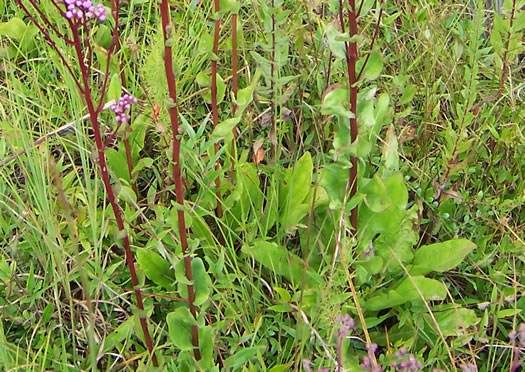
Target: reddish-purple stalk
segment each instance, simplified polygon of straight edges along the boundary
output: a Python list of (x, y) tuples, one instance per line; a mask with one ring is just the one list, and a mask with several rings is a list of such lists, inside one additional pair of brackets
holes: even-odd
[[(217, 65), (220, 22), (218, 15), (220, 8), (219, 0), (214, 0), (214, 4), (216, 16), (217, 17), (214, 24), (213, 55), (211, 61), (211, 90), (212, 110), (213, 124), (215, 128), (219, 123), (217, 96)], [(223, 213), (220, 186), (220, 178), (218, 174), (215, 181), (217, 201), (216, 214), (218, 218), (222, 218)], [(218, 158), (215, 165), (216, 170), (220, 170), (220, 161)], [(219, 152), (219, 143), (215, 143), (214, 146), (215, 153)]]
[[(183, 185), (180, 167), (180, 158), (181, 138), (179, 132), (179, 126), (177, 102), (176, 83), (173, 69), (172, 48), (173, 26), (170, 22), (168, 0), (162, 0), (160, 6), (164, 44), (164, 63), (169, 92), (169, 96), (172, 101), (169, 110), (171, 125), (173, 134), (172, 151), (173, 175), (174, 179), (177, 204), (182, 207), (184, 204)], [(181, 244), (186, 276), (189, 281), (192, 281), (191, 257), (189, 253), (184, 212), (182, 208), (178, 208), (178, 229)], [(192, 327), (192, 343), (194, 347), (193, 351), (195, 359), (200, 360), (201, 358), (199, 347), (198, 329), (195, 323)], [(194, 304), (195, 298), (194, 288), (192, 284), (187, 285), (188, 295), (188, 302), (190, 311), (194, 318), (197, 319), (196, 309)]]
[[(153, 349), (153, 343), (149, 331), (146, 317), (144, 315), (144, 308), (140, 289), (128, 236), (118, 203), (112, 188), (107, 167), (104, 149), (105, 145), (102, 140), (100, 128), (98, 121), (98, 116), (102, 109), (103, 105), (104, 94), (101, 95), (98, 105), (95, 107), (91, 93), (90, 82), (91, 65), (86, 65), (82, 51), (82, 41), (79, 35), (79, 26), (87, 25), (66, 19), (73, 34), (73, 40), (69, 40), (62, 34), (56, 35), (63, 38), (67, 43), (74, 46), (81, 72), (82, 82), (78, 80), (60, 50), (53, 41), (49, 33), (32, 15), (20, 0), (15, 0), (17, 4), (26, 14), (42, 33), (46, 41), (57, 53), (74, 80), (86, 102), (97, 148), (97, 159), (108, 198), (114, 214), (118, 229), (122, 234), (122, 243), (125, 249), (126, 261), (129, 268), (138, 309), (140, 313), (139, 317), (147, 348), (152, 358), (153, 365), (157, 368), (158, 362)], [(110, 59), (118, 36), (116, 29), (119, 24), (118, 16), (115, 16), (115, 27), (111, 45), (107, 53), (107, 62), (104, 81), (101, 92), (105, 92), (107, 84)], [(49, 25), (49, 21), (43, 13), (38, 12), (44, 20), (44, 24)], [(64, 17), (64, 13), (54, 0), (52, 2)], [(33, 7), (38, 10), (38, 5), (33, 0), (29, 0)], [(92, 51), (92, 47), (88, 44), (88, 50)], [(90, 43), (87, 37), (85, 42)], [(89, 63), (92, 58), (88, 58)]]
[[(238, 70), (238, 65), (237, 42), (237, 13), (233, 13), (232, 16), (232, 87), (234, 98), (237, 99), (238, 93), (238, 78), (237, 74)], [(234, 128), (233, 132), (232, 147), (232, 159), (236, 159), (235, 158), (236, 150), (236, 131)], [(238, 109), (237, 104), (234, 103), (232, 106), (232, 114), (234, 117)], [(230, 171), (230, 178), (234, 179), (233, 178), (234, 168), (235, 164), (233, 160)]]

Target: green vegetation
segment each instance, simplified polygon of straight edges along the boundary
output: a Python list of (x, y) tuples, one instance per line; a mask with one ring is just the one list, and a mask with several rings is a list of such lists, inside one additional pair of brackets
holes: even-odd
[(70, 1), (0, 0), (0, 371), (156, 370), (171, 371), (426, 371), (518, 371), (525, 357), (525, 262), (525, 194), (524, 57), (525, 0), (455, 2), (430, 0), (223, 0), (95, 1), (92, 13), (66, 13)]

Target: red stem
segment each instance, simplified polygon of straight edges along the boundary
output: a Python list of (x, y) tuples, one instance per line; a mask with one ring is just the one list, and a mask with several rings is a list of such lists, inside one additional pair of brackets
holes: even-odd
[[(168, 85), (169, 95), (172, 101), (169, 111), (173, 135), (172, 151), (173, 175), (175, 184), (176, 198), (176, 202), (182, 207), (184, 203), (182, 180), (180, 168), (180, 153), (181, 141), (179, 131), (177, 100), (175, 77), (173, 71), (172, 48), (169, 41), (174, 27), (169, 22), (169, 11), (168, 0), (162, 0), (160, 6), (164, 43), (165, 48), (164, 63), (165, 71)], [(192, 281), (191, 257), (188, 253), (188, 245), (184, 212), (180, 207), (177, 212), (178, 216), (178, 227), (182, 250), (184, 257), (185, 272), (188, 280)], [(195, 359), (200, 360), (201, 358), (199, 347), (198, 330), (197, 325), (192, 325), (192, 343), (194, 347), (194, 353)], [(189, 309), (195, 319), (197, 319), (196, 309), (194, 303), (195, 297), (193, 284), (187, 285)]]
[[(91, 95), (90, 84), (90, 65), (86, 66), (83, 56), (82, 49), (82, 42), (79, 35), (79, 21), (67, 20), (68, 24), (71, 29), (73, 36), (73, 40), (66, 39), (65, 35), (58, 33), (57, 35), (65, 40), (68, 44), (73, 45), (78, 59), (79, 66), (81, 71), (82, 84), (78, 79), (65, 59), (60, 50), (53, 41), (50, 36), (49, 31), (40, 24), (36, 20), (20, 0), (14, 0), (17, 4), (26, 14), (35, 25), (42, 33), (47, 43), (56, 51), (75, 83), (86, 102), (94, 134), (98, 157), (98, 162), (101, 172), (103, 181), (117, 224), (119, 231), (123, 233), (122, 242), (125, 249), (126, 259), (130, 272), (134, 291), (137, 301), (137, 306), (140, 312), (139, 318), (141, 326), (145, 339), (147, 348), (152, 358), (153, 366), (158, 367), (157, 357), (153, 351), (153, 345), (144, 311), (144, 307), (134, 264), (134, 261), (127, 233), (119, 207), (112, 189), (108, 172), (104, 150), (104, 144), (101, 137), (100, 128), (98, 121), (98, 115), (102, 106), (99, 104), (96, 109)], [(114, 32), (112, 44), (108, 50), (106, 72), (106, 77), (101, 91), (105, 92), (109, 62), (115, 39), (115, 34)], [(51, 22), (42, 14), (40, 15), (45, 19), (44, 23), (49, 26)], [(103, 98), (103, 93), (101, 96), (101, 103)], [(57, 5), (53, 0), (53, 5)], [(92, 47), (88, 44), (88, 49)], [(36, 5), (32, 2), (32, 6)], [(89, 43), (89, 39), (85, 40)], [(64, 13), (59, 9), (62, 14)]]
[(111, 185), (107, 167), (104, 149), (104, 145), (101, 137), (100, 128), (98, 121), (98, 112), (95, 108), (92, 100), (89, 82), (89, 71), (82, 58), (81, 41), (78, 32), (78, 28), (75, 24), (73, 28), (74, 45), (82, 75), (84, 95), (94, 133), (98, 156), (98, 163), (101, 170), (102, 178), (117, 224), (119, 231), (123, 233), (122, 242), (124, 246), (126, 255), (126, 260), (130, 271), (133, 288), (137, 301), (137, 306), (140, 312), (139, 316), (141, 327), (145, 337), (146, 345), (152, 357), (153, 366), (158, 367), (157, 357), (153, 351), (153, 345), (144, 311), (143, 302), (135, 267), (127, 232), (124, 223), (121, 212)]

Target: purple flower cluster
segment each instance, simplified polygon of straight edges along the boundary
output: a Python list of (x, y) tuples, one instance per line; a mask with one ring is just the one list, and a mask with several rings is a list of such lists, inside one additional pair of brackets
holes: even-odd
[(524, 364), (525, 360), (525, 356), (520, 358), (521, 349), (525, 347), (525, 323), (521, 323), (519, 327), (517, 333), (514, 329), (509, 335), (509, 339), (512, 341), (514, 350), (513, 353), (514, 354), (511, 368), (511, 372), (515, 372)]
[(336, 331), (335, 335), (336, 339), (342, 339), (347, 337), (349, 333), (349, 331), (355, 327), (355, 321), (347, 314), (343, 315), (345, 316), (338, 315), (336, 318), (336, 322), (340, 324), (342, 326)]
[(117, 123), (120, 124), (127, 123), (130, 119), (130, 115), (126, 112), (130, 110), (132, 104), (139, 102), (136, 98), (128, 94), (126, 94), (121, 97), (118, 103), (114, 103), (110, 106), (111, 110), (115, 113)]
[(397, 371), (402, 372), (416, 372), (421, 370), (423, 366), (421, 362), (415, 358), (413, 354), (408, 354), (406, 348), (402, 348), (393, 355), (395, 359), (392, 363), (392, 367)]
[(474, 364), (468, 364), (464, 365), (461, 365), (460, 368), (462, 372), (478, 372), (478, 369), (476, 365)]
[(383, 372), (383, 370), (379, 364), (374, 363), (374, 355), (378, 347), (377, 344), (367, 344), (366, 347), (368, 354), (368, 355), (364, 357), (362, 363), (360, 364), (360, 368), (365, 371), (374, 372)]
[(68, 19), (81, 19), (84, 17), (91, 19), (95, 18), (102, 22), (106, 21), (107, 13), (106, 8), (102, 4), (98, 4), (94, 6), (91, 0), (64, 0), (64, 4), (66, 5), (66, 10), (65, 17)]

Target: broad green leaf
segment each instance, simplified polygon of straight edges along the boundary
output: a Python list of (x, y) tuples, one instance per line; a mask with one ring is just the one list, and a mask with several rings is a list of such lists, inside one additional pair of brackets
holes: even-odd
[[(385, 234), (389, 236), (395, 236), (401, 229), (403, 219), (406, 214), (406, 206), (408, 202), (408, 191), (403, 178), (402, 174), (398, 173), (388, 178), (382, 182), (385, 186), (376, 185), (367, 192), (367, 186), (362, 187), (360, 191), (362, 193), (367, 194), (368, 204), (362, 204), (359, 212), (358, 231), (361, 236), (360, 250), (364, 251), (371, 240), (378, 234)], [(380, 209), (382, 203), (392, 203), (387, 209), (379, 213), (375, 212), (369, 208), (369, 204), (376, 210)], [(379, 194), (373, 196), (368, 194), (375, 192), (382, 192), (386, 190), (387, 196)]]
[(273, 288), (275, 292), (277, 292), (279, 296), (279, 300), (282, 302), (288, 302), (291, 300), (291, 296), (288, 291), (282, 288), (274, 286)]
[(326, 94), (323, 100), (321, 108), (321, 113), (324, 115), (329, 115), (333, 114), (350, 119), (354, 117), (354, 114), (346, 108), (349, 104), (349, 94), (347, 89), (342, 88), (338, 88)]
[(211, 371), (215, 363), (214, 364), (213, 352), (215, 344), (213, 334), (214, 336), (214, 328), (210, 326), (205, 326), (198, 329), (199, 337), (199, 347), (201, 354), (201, 360), (198, 362), (201, 368), (206, 371)]
[(234, 118), (226, 119), (226, 120), (218, 124), (214, 129), (211, 135), (210, 134), (210, 139), (215, 140), (219, 139), (223, 139), (225, 138), (232, 133), (232, 131), (239, 122), (240, 122), (241, 118), (240, 117), (236, 117)]
[(375, 121), (374, 132), (377, 135), (380, 131), (383, 125), (385, 125), (390, 119), (388, 114), (390, 109), (389, 105), (390, 101), (389, 95), (387, 93), (383, 93), (379, 95), (376, 101), (374, 116)]
[(408, 103), (412, 100), (417, 91), (417, 86), (414, 84), (409, 84), (401, 90), (402, 95), (400, 99), (399, 100), (398, 104), (401, 105)]
[(151, 250), (140, 248), (136, 252), (137, 261), (147, 278), (151, 280), (156, 284), (163, 287), (168, 288), (172, 287), (175, 281), (175, 275), (171, 267), (170, 263), (165, 260), (157, 253)]
[[(383, 66), (383, 59), (381, 55), (377, 53), (371, 53), (366, 64), (362, 73), (361, 78), (370, 80), (374, 80), (378, 78), (382, 70)], [(366, 59), (366, 56), (362, 56), (356, 65), (357, 72), (361, 71), (363, 65)]]
[(309, 206), (302, 203), (310, 192), (313, 172), (313, 164), (310, 152), (306, 152), (297, 162), (292, 169), (287, 169), (286, 174), (281, 187), (281, 195), (284, 199), (280, 202), (285, 206), (281, 217), (281, 223), (287, 228), (298, 223), (303, 216), (308, 212)]
[(379, 213), (383, 212), (387, 209), (392, 205), (392, 201), (389, 196), (389, 192), (380, 177), (376, 174), (361, 190), (360, 192), (366, 195), (365, 199), (365, 203), (368, 207), (373, 213)]
[(384, 162), (384, 166), (388, 169), (394, 171), (399, 169), (399, 163), (398, 144), (397, 137), (395, 133), (394, 127), (395, 126), (391, 125), (387, 133), (383, 147), (382, 158)]
[(423, 275), (432, 271), (439, 272), (450, 270), (460, 264), (468, 254), (472, 252), (476, 247), (477, 245), (466, 239), (455, 239), (444, 242), (436, 243), (429, 245), (422, 246), (416, 251), (413, 262), (413, 268), (409, 271), (416, 275)]
[[(462, 336), (469, 327), (472, 327), (478, 324), (480, 320), (476, 315), (474, 310), (464, 308), (448, 309), (444, 311), (439, 311), (439, 308), (434, 307), (433, 312), (434, 316), (439, 326), (440, 331), (445, 337), (454, 336)], [(429, 318), (429, 324), (435, 326), (433, 321)]]
[(348, 38), (348, 33), (344, 34), (338, 31), (333, 24), (329, 24), (325, 30), (325, 34), (328, 41), (328, 45), (330, 49), (335, 56), (339, 58), (346, 58), (346, 50), (344, 41), (340, 40), (343, 39)]
[(196, 323), (187, 307), (181, 307), (168, 314), (166, 320), (168, 324), (169, 334), (174, 346), (182, 350), (188, 351), (193, 349), (192, 338), (192, 325)]
[(270, 372), (283, 372), (290, 371), (292, 366), (293, 362), (290, 362), (286, 364), (280, 364), (273, 367), (268, 371)]
[(343, 205), (343, 200), (349, 175), (349, 170), (342, 167), (342, 165), (336, 163), (324, 166), (321, 170), (319, 183), (325, 190), (330, 200), (329, 207), (331, 209), (342, 209)]
[(418, 218), (419, 205), (415, 203), (405, 214), (403, 218), (400, 222), (400, 229), (395, 235), (382, 234), (373, 241), (373, 244), (376, 255), (382, 258), (384, 264), (382, 268), (393, 274), (399, 273), (403, 270), (402, 265), (407, 265), (413, 261), (414, 253), (414, 247), (419, 239), (418, 233), (414, 230), (414, 226), (417, 222)]
[(400, 296), (410, 299), (410, 301), (421, 299), (421, 294), (425, 300), (443, 300), (446, 296), (446, 288), (442, 282), (434, 279), (426, 278), (422, 276), (414, 276), (412, 277), (403, 279), (395, 290)]
[(436, 300), (443, 300), (446, 296), (446, 289), (443, 283), (433, 279), (426, 278), (422, 276), (414, 276), (410, 278), (406, 278), (400, 281), (399, 284), (393, 284), (390, 289), (383, 290), (378, 294), (370, 298), (366, 303), (366, 308), (370, 310), (375, 311), (393, 307), (409, 302), (417, 301), (422, 299), (422, 295), (425, 301)]
[(19, 41), (21, 40), (26, 30), (26, 26), (23, 20), (16, 17), (12, 17), (8, 22), (0, 23), (0, 36), (6, 36), (14, 40)]
[(125, 180), (127, 184), (130, 184), (130, 176), (127, 164), (127, 160), (125, 151), (124, 146), (120, 146), (118, 150), (111, 148), (107, 148), (105, 152), (108, 164), (110, 171), (114, 173), (120, 180)]
[(133, 333), (135, 321), (134, 322), (135, 314), (123, 322), (108, 335), (104, 340), (103, 348), (104, 352), (109, 352), (120, 343), (130, 337)]
[[(254, 257), (255, 260), (275, 274), (285, 278), (296, 285), (301, 283), (303, 277), (304, 267), (303, 260), (296, 255), (287, 251), (285, 247), (277, 245), (276, 243), (267, 242), (263, 240), (256, 240), (253, 246), (244, 245), (242, 250)], [(305, 283), (312, 284), (312, 279), (304, 272)]]
[(230, 368), (235, 371), (239, 370), (240, 367), (245, 365), (251, 360), (257, 357), (258, 354), (262, 354), (266, 348), (264, 345), (259, 345), (261, 346), (250, 347), (242, 349), (238, 351), (233, 355), (227, 358), (224, 362), (224, 367), (228, 370)]
[(286, 304), (277, 304), (272, 306), (271, 306), (267, 309), (272, 311), (284, 313), (285, 312), (289, 312), (293, 311), (293, 309), (290, 305)]
[(121, 96), (121, 80), (119, 74), (115, 73), (112, 77), (110, 81), (110, 83), (108, 87), (107, 94), (108, 100), (113, 100), (117, 103)]
[(202, 304), (209, 298), (211, 291), (211, 286), (212, 282), (206, 270), (203, 262), (201, 258), (196, 257), (192, 259), (192, 272), (194, 285), (195, 295), (194, 305), (198, 306)]
[(153, 164), (153, 159), (147, 157), (145, 158), (141, 158), (135, 166), (133, 170), (133, 174), (134, 173), (138, 172), (145, 168), (150, 168)]

